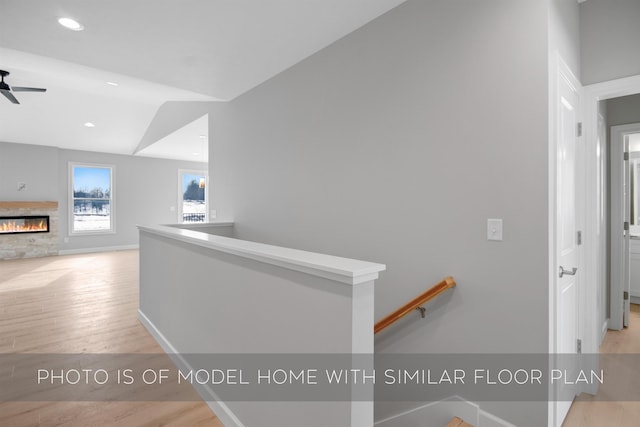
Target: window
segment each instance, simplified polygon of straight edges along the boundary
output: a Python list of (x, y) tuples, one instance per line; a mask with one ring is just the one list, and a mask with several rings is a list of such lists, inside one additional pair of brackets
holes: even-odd
[(207, 179), (206, 172), (202, 171), (184, 170), (179, 170), (179, 217), (178, 219), (180, 223), (195, 223), (208, 221), (208, 210), (206, 193)]
[(70, 204), (70, 210), (73, 214), (70, 219), (70, 230), (72, 234), (97, 233), (111, 233), (115, 231), (114, 222), (113, 186), (114, 170), (113, 166), (77, 164), (70, 163), (70, 187), (71, 191)]

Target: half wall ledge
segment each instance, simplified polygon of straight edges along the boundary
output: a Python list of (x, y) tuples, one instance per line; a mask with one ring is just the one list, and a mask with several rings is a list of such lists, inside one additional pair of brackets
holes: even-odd
[[(216, 235), (193, 230), (184, 229), (163, 225), (148, 226), (138, 225), (140, 231), (157, 235), (194, 245), (278, 266), (350, 285), (356, 285), (376, 280), (380, 272), (386, 269), (386, 265), (375, 263), (299, 250)], [(222, 227), (233, 226), (233, 222), (216, 222), (207, 224), (211, 226), (218, 225)]]
[[(386, 267), (379, 264), (252, 242), (218, 235), (231, 232), (234, 224), (217, 222), (204, 226), (207, 232), (170, 226), (140, 226), (140, 294), (139, 319), (181, 370), (187, 372), (195, 370), (187, 355), (248, 354), (259, 355), (374, 354), (374, 281)], [(218, 384), (193, 385), (226, 427), (304, 425), (308, 427), (342, 426), (349, 427), (370, 427), (374, 425), (373, 401), (286, 401), (276, 402), (224, 400)], [(350, 385), (352, 393), (364, 391), (373, 396), (373, 384)], [(264, 410), (267, 403), (271, 409), (277, 404), (277, 410)]]

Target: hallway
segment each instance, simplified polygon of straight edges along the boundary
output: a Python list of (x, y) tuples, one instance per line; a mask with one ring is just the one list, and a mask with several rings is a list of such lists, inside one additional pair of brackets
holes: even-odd
[[(601, 387), (597, 396), (591, 396), (583, 394), (576, 398), (562, 427), (634, 427), (639, 425), (640, 415), (640, 401), (607, 401), (605, 387)], [(640, 305), (632, 304), (629, 327), (620, 331), (608, 331), (600, 348), (601, 354), (640, 354)], [(629, 380), (637, 383), (640, 378), (640, 365), (636, 364), (634, 368), (634, 379)]]

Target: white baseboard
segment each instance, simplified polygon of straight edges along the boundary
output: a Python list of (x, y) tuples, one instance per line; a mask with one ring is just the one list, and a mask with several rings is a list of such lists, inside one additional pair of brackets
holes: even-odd
[(513, 424), (506, 421), (486, 411), (479, 409), (479, 416), (478, 427), (518, 427)]
[(375, 427), (403, 427), (408, 425), (443, 426), (456, 416), (475, 427), (516, 427), (516, 426), (482, 409), (476, 404), (466, 400), (458, 396), (454, 396), (438, 401), (429, 403), (405, 412), (375, 422)]
[(409, 425), (440, 426), (444, 426), (455, 416), (459, 417), (465, 421), (475, 426), (478, 426), (478, 421), (479, 409), (478, 405), (469, 402), (457, 396), (453, 396), (449, 398), (434, 402), (430, 402), (421, 406), (376, 422), (373, 424), (377, 427), (401, 427)]
[[(206, 385), (193, 384), (194, 388), (220, 420), (225, 427), (245, 427), (235, 415), (226, 404), (218, 399), (214, 391)], [(168, 353), (178, 369), (184, 372), (193, 371), (192, 367), (179, 353), (175, 348), (139, 308), (138, 313), (138, 319), (160, 345), (165, 352)]]
[(600, 345), (603, 342), (608, 329), (608, 319), (606, 319), (603, 323), (601, 330), (600, 339)]
[(127, 245), (115, 246), (103, 247), (83, 248), (79, 249), (59, 250), (58, 253), (60, 255), (70, 255), (90, 253), (110, 252), (114, 251), (118, 251), (140, 249), (138, 244), (133, 245)]

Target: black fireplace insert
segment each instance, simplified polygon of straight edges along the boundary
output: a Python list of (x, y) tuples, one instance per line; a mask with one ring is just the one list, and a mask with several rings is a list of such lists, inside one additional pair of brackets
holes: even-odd
[(6, 216), (0, 217), (0, 235), (5, 234), (37, 233), (49, 232), (49, 216), (38, 215), (40, 216)]

